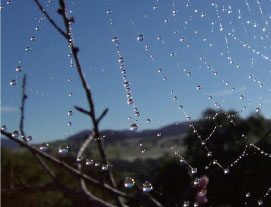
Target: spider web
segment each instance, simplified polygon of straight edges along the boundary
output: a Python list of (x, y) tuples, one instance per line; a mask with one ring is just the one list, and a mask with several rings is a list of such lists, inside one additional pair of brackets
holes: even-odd
[[(160, 96), (168, 102), (170, 107), (175, 107), (179, 114), (190, 123), (192, 130), (206, 152), (206, 157), (211, 152), (208, 147), (208, 143), (212, 142), (212, 135), (222, 126), (216, 125), (216, 117), (220, 115), (218, 111), (213, 117), (202, 117), (194, 111), (195, 106), (199, 112), (208, 107), (218, 110), (236, 109), (237, 113), (233, 116), (224, 112), (227, 116), (228, 122), (236, 126), (234, 117), (239, 116), (246, 116), (251, 113), (262, 113), (270, 120), (268, 106), (270, 102), (270, 80), (271, 74), (270, 65), (271, 59), (270, 55), (271, 43), (270, 39), (271, 31), (270, 25), (271, 17), (271, 1), (266, 0), (244, 1), (237, 2), (232, 0), (207, 2), (203, 1), (186, 1), (175, 1), (164, 3), (160, 1), (153, 2), (151, 8), (146, 8), (142, 11), (133, 11), (131, 7), (127, 8), (131, 13), (136, 12), (142, 14), (134, 17), (126, 13), (127, 19), (120, 19), (113, 9), (115, 2), (108, 1), (104, 13), (107, 19), (108, 28), (110, 28), (112, 39), (107, 39), (116, 50), (112, 57), (119, 66), (125, 94), (124, 98), (130, 108), (128, 116), (127, 128), (137, 131), (154, 121), (160, 122), (164, 124), (173, 122), (168, 117), (163, 120), (156, 120), (156, 116), (144, 109), (144, 104), (136, 97), (143, 97), (136, 94), (141, 93), (137, 88), (142, 89), (138, 86), (141, 82), (136, 80), (143, 78), (145, 87), (152, 88), (143, 92), (151, 98), (150, 105), (155, 104), (155, 97)], [(246, 142), (249, 138), (244, 132), (241, 138), (247, 143), (239, 157), (228, 165), (224, 166), (214, 156), (210, 160), (210, 165), (215, 165), (221, 168), (225, 174), (230, 173), (231, 169), (249, 153), (251, 147), (261, 155), (270, 158), (269, 152), (265, 152), (253, 143)], [(213, 120), (213, 129), (208, 136), (203, 137), (194, 122), (202, 119)], [(182, 163), (186, 164), (192, 172), (196, 169), (186, 160), (178, 149), (179, 146), (171, 146), (172, 153), (179, 157)], [(270, 195), (270, 187), (259, 200), (258, 204), (262, 206), (264, 198)], [(35, 28), (36, 32), (40, 30), (40, 26), (45, 18), (40, 17)], [(138, 63), (137, 68), (141, 68), (137, 72), (131, 71), (135, 69), (130, 62)], [(139, 145), (140, 151), (145, 153), (144, 141)], [(74, 63), (69, 52), (69, 64), (73, 69)], [(16, 69), (19, 73), (23, 60), (20, 60)], [(133, 48), (135, 52), (129, 55), (127, 47)], [(156, 84), (148, 84), (148, 79), (154, 79)], [(36, 41), (36, 35), (32, 35), (30, 41)], [(10, 85), (16, 84), (18, 80), (12, 79)], [(26, 46), (24, 51), (28, 52), (33, 49)], [(135, 34), (132, 36), (126, 37), (126, 28), (128, 34)], [(195, 182), (199, 179), (192, 173)], [(12, 1), (7, 1), (7, 7), (11, 5)], [(54, 1), (48, 1), (46, 7), (50, 5)], [(74, 2), (69, 2), (71, 10)], [(34, 89), (37, 93), (47, 94)], [(67, 82), (73, 82), (69, 77)], [(67, 125), (73, 125), (70, 120)], [(74, 95), (69, 91), (68, 96)], [(72, 15), (74, 10), (68, 11)], [(152, 97), (151, 92), (157, 95)], [(2, 5), (1, 9), (6, 9)]]

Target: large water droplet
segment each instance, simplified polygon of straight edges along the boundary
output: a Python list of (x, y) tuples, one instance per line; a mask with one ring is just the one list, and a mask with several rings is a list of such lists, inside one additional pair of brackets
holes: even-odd
[(35, 41), (36, 39), (37, 38), (33, 36), (31, 37), (30, 38), (31, 41)]
[(225, 168), (224, 170), (224, 174), (229, 174), (229, 168)]
[(27, 136), (26, 141), (28, 142), (32, 141), (32, 136)]
[(118, 61), (120, 63), (124, 63), (124, 58), (121, 56)]
[(258, 206), (263, 206), (263, 202), (264, 201), (260, 200), (256, 203), (258, 203)]
[(16, 80), (11, 80), (10, 83), (11, 86), (15, 86), (17, 82)]
[(196, 174), (197, 172), (197, 168), (192, 168), (191, 170), (192, 174)]
[(21, 66), (17, 66), (16, 68), (16, 72), (21, 72), (22, 71), (22, 67)]
[(89, 166), (93, 165), (94, 161), (89, 159), (86, 159), (85, 163), (88, 167)]
[(129, 104), (133, 104), (133, 98), (132, 100), (131, 98), (127, 100), (128, 105)]
[(49, 147), (49, 144), (47, 143), (42, 143), (39, 148), (41, 151), (47, 151)]
[(80, 156), (76, 158), (77, 163), (78, 162), (82, 162), (84, 160), (83, 156)]
[(199, 185), (199, 178), (195, 178), (194, 181), (194, 185)]
[(189, 207), (190, 203), (189, 201), (184, 201), (183, 206), (184, 207)]
[(12, 137), (17, 138), (19, 138), (20, 132), (16, 130), (15, 129), (12, 133)]
[(102, 166), (102, 170), (105, 171), (107, 171), (109, 167), (108, 166), (107, 164), (103, 164)]
[(127, 188), (132, 188), (133, 187), (135, 183), (134, 179), (130, 177), (126, 177), (124, 183), (124, 187)]
[(245, 198), (249, 198), (251, 194), (250, 193), (249, 191), (248, 194), (247, 192), (245, 196), (247, 197)]
[(133, 131), (137, 131), (138, 129), (138, 125), (135, 123), (134, 123), (130, 125), (130, 130)]
[(107, 9), (106, 14), (111, 14), (112, 12), (112, 10), (108, 10)]
[(143, 184), (143, 192), (149, 192), (153, 189), (152, 184), (147, 181), (144, 183)]
[(6, 130), (7, 130), (6, 124), (5, 126), (4, 124), (1, 128), (1, 130), (5, 131)]
[(112, 40), (113, 43), (118, 43), (118, 37), (113, 37)]
[(68, 153), (69, 149), (68, 145), (64, 144), (60, 146), (58, 151), (60, 154), (64, 154)]
[(144, 37), (144, 35), (142, 34), (138, 34), (137, 40), (139, 41), (143, 41)]

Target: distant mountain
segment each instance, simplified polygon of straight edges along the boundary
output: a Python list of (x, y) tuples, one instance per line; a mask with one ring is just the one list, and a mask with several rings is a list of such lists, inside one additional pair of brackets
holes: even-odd
[[(132, 160), (137, 158), (140, 151), (138, 147), (140, 143), (144, 143), (144, 146), (148, 148), (148, 153), (143, 154), (146, 157), (156, 158), (166, 153), (170, 153), (170, 146), (178, 144), (176, 145), (182, 146), (183, 140), (185, 136), (189, 129), (189, 122), (184, 122), (182, 123), (176, 123), (157, 129), (140, 131), (138, 132), (127, 130), (105, 130), (101, 131), (100, 135), (105, 139), (105, 145), (107, 153), (109, 153), (111, 158), (120, 159)], [(71, 155), (76, 155), (83, 142), (87, 139), (91, 132), (90, 130), (85, 130), (70, 136), (63, 140), (58, 140), (51, 142), (48, 152), (55, 155), (58, 154), (58, 150), (59, 146), (63, 144), (67, 144), (70, 148), (69, 153)], [(10, 149), (18, 147), (18, 145), (12, 141), (5, 138), (1, 138), (2, 146)], [(88, 156), (93, 156), (98, 153), (97, 145), (91, 144), (87, 152), (86, 152)]]
[[(158, 133), (162, 136), (160, 137), (173, 136), (182, 135), (188, 132), (189, 128), (189, 123), (187, 122), (184, 122), (180, 123), (175, 123), (158, 129), (150, 130), (146, 130), (139, 132), (132, 131), (128, 130), (104, 130), (100, 132), (101, 136), (104, 136), (108, 143), (117, 141), (130, 139), (137, 138), (145, 138), (149, 139), (156, 138)], [(90, 130), (85, 130), (78, 133), (68, 137), (67, 140), (71, 141), (74, 140), (79, 140), (81, 141), (87, 139), (91, 132)]]

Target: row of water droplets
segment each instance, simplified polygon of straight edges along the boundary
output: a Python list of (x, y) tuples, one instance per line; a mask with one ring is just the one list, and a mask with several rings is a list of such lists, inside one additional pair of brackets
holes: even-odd
[[(227, 174), (229, 173), (229, 168), (224, 168), (215, 160), (211, 163), (215, 164), (224, 169), (224, 173)], [(245, 150), (239, 158), (230, 165), (231, 167), (239, 161), (246, 153), (246, 148)], [(137, 38), (138, 40), (142, 41), (144, 36), (142, 35), (144, 34), (139, 34)], [(214, 129), (211, 133), (207, 138), (207, 141), (211, 137), (217, 127), (216, 125)], [(193, 175), (196, 172), (196, 168), (192, 168), (189, 164), (189, 166), (191, 169)], [(221, 23), (220, 24), (220, 31), (222, 31), (224, 30)], [(149, 46), (147, 44), (145, 47), (145, 50), (149, 50)], [(212, 153), (208, 151), (207, 156), (212, 156)], [(196, 86), (197, 90), (201, 90), (201, 86)], [(244, 99), (244, 95), (240, 95), (240, 99), (242, 100)], [(267, 156), (271, 156), (266, 153), (260, 153)], [(177, 12), (174, 9), (173, 13), (175, 16)], [(155, 59), (153, 55), (150, 55), (151, 59)], [(167, 76), (163, 77), (163, 80), (167, 80)], [(162, 37), (158, 36), (157, 40), (161, 40), (161, 38)], [(154, 6), (153, 9), (156, 10), (158, 6)], [(180, 41), (183, 42), (185, 38), (181, 38)], [(176, 53), (171, 53), (170, 56), (174, 56), (175, 54)], [(161, 73), (163, 69), (159, 69), (158, 72)], [(174, 96), (173, 99), (176, 100), (177, 100), (177, 96)], [(170, 20), (166, 19), (165, 18), (165, 23), (166, 23)], [(256, 108), (256, 112), (259, 112), (259, 108)], [(189, 117), (185, 111), (184, 112), (187, 118), (188, 117)], [(240, 66), (238, 63), (236, 67), (239, 68)], [(188, 72), (188, 76), (191, 76), (191, 73)], [(197, 133), (197, 131), (194, 127), (194, 132)], [(205, 143), (206, 142), (202, 141), (203, 145), (205, 145)], [(231, 58), (230, 57), (229, 61), (232, 62)], [(228, 81), (224, 84), (228, 85)], [(225, 37), (225, 39), (227, 43), (227, 39)], [(190, 47), (190, 44), (188, 44), (188, 47)], [(183, 109), (183, 106), (179, 107)], [(198, 133), (198, 137), (202, 137), (199, 135)], [(186, 163), (188, 162), (184, 161), (182, 161)], [(193, 124), (190, 126), (193, 127)], [(209, 97), (211, 96), (208, 97), (211, 99), (213, 99)], [(187, 119), (190, 120), (190, 118)], [(246, 136), (241, 136), (244, 137)], [(256, 145), (251, 145), (254, 146)], [(180, 154), (179, 156), (181, 157)], [(181, 160), (183, 160), (182, 158)]]

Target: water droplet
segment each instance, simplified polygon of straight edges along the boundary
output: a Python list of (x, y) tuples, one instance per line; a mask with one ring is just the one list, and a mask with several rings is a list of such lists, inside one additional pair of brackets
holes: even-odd
[(207, 155), (209, 157), (213, 156), (212, 155), (212, 152), (208, 152)]
[(69, 93), (68, 96), (71, 97), (72, 97), (72, 93)]
[(229, 174), (229, 168), (225, 168), (224, 170), (224, 174)]
[(240, 100), (243, 100), (244, 99), (244, 95), (240, 95)]
[(133, 98), (132, 100), (131, 98), (127, 100), (128, 105), (129, 104), (133, 104)]
[(196, 88), (198, 90), (202, 89), (200, 88), (202, 87), (198, 85)]
[(94, 164), (95, 168), (96, 167), (100, 166), (100, 164), (101, 163), (97, 162), (95, 163)]
[(111, 10), (107, 10), (106, 13), (107, 14), (111, 14), (113, 12)]
[(209, 96), (208, 99), (210, 100), (214, 97), (211, 96)]
[(163, 80), (166, 81), (167, 79), (166, 75), (164, 78), (163, 76)]
[(27, 136), (26, 141), (28, 142), (32, 141), (32, 136)]
[(194, 185), (199, 185), (199, 178), (195, 178), (194, 181)]
[(144, 37), (144, 35), (142, 34), (138, 34), (137, 40), (139, 41), (143, 41)]
[(199, 207), (199, 203), (197, 202), (195, 202), (194, 205), (194, 207)]
[(68, 126), (72, 126), (72, 122), (68, 122), (67, 124)]
[(137, 131), (138, 129), (138, 125), (135, 123), (134, 123), (130, 125), (130, 130), (133, 131)]
[(184, 40), (184, 37), (181, 37), (180, 40), (180, 42), (184, 42), (185, 38)]
[(6, 124), (5, 126), (4, 124), (1, 128), (2, 132), (3, 131), (7, 130)]
[(11, 86), (15, 86), (17, 82), (16, 80), (11, 80), (10, 83)]
[(153, 188), (151, 184), (151, 182), (150, 184), (147, 180), (144, 184), (143, 182), (143, 192), (150, 192)]
[(260, 109), (261, 108), (256, 108), (256, 113), (259, 113)]
[(36, 26), (38, 27), (35, 27), (35, 30), (38, 31), (40, 30), (40, 27)]
[(37, 38), (33, 36), (29, 39), (32, 41), (35, 41), (36, 39)]
[(120, 63), (124, 63), (124, 58), (121, 56), (118, 61)]
[(196, 174), (197, 172), (197, 168), (192, 168), (191, 171), (192, 174)]
[(148, 49), (149, 51), (149, 46), (147, 44), (145, 47), (146, 52)]
[(140, 112), (136, 111), (135, 114), (135, 116), (140, 116)]
[(19, 138), (20, 132), (16, 130), (12, 132), (12, 137), (15, 138)]
[(175, 16), (177, 12), (177, 10), (173, 10), (172, 12), (173, 16)]
[(191, 76), (191, 72), (187, 72), (187, 76), (190, 77)]
[(107, 164), (103, 164), (102, 166), (102, 170), (105, 171), (109, 170), (108, 169), (108, 165)]
[(82, 162), (84, 158), (81, 156), (80, 156), (76, 158), (77, 163), (78, 162)]
[(67, 112), (68, 117), (69, 116), (73, 115), (73, 112), (71, 110)]
[(153, 6), (153, 10), (157, 10), (159, 8), (156, 6), (157, 5)]
[(179, 109), (183, 109), (183, 105), (181, 105), (180, 104)]
[(39, 148), (41, 151), (47, 151), (49, 147), (49, 144), (47, 143), (42, 143)]
[(184, 201), (183, 206), (184, 207), (189, 207), (190, 203), (189, 201)]
[(173, 100), (177, 100), (177, 96), (175, 96), (174, 95)]
[(113, 43), (118, 43), (118, 37), (113, 37), (112, 40)]
[(158, 35), (157, 40), (161, 40), (161, 36), (159, 36)]
[(31, 49), (28, 45), (25, 49), (26, 52), (27, 50), (27, 52), (31, 50)]
[(263, 202), (264, 201), (260, 200), (256, 203), (258, 203), (258, 206), (263, 206)]
[(146, 122), (149, 123), (151, 122), (151, 119), (147, 118), (149, 119), (146, 119)]
[(88, 167), (89, 166), (93, 165), (94, 161), (92, 160), (86, 159), (85, 163)]
[(21, 66), (17, 66), (16, 68), (16, 72), (21, 72), (22, 71), (22, 67)]
[(167, 22), (170, 20), (166, 19), (164, 21), (165, 23), (169, 23)]
[(246, 193), (245, 197), (248, 198), (249, 198), (251, 194), (250, 193), (249, 191), (248, 193)]
[(60, 154), (64, 154), (68, 153), (69, 149), (68, 145), (64, 144), (63, 144), (61, 145), (60, 146), (58, 151)]
[(141, 150), (140, 150), (142, 154), (144, 154), (146, 150), (146, 148), (141, 148)]
[(161, 73), (162, 71), (161, 67), (159, 70), (158, 68), (158, 73)]
[(135, 183), (134, 179), (130, 177), (126, 177), (124, 183), (124, 187), (127, 188), (132, 188), (133, 187)]

